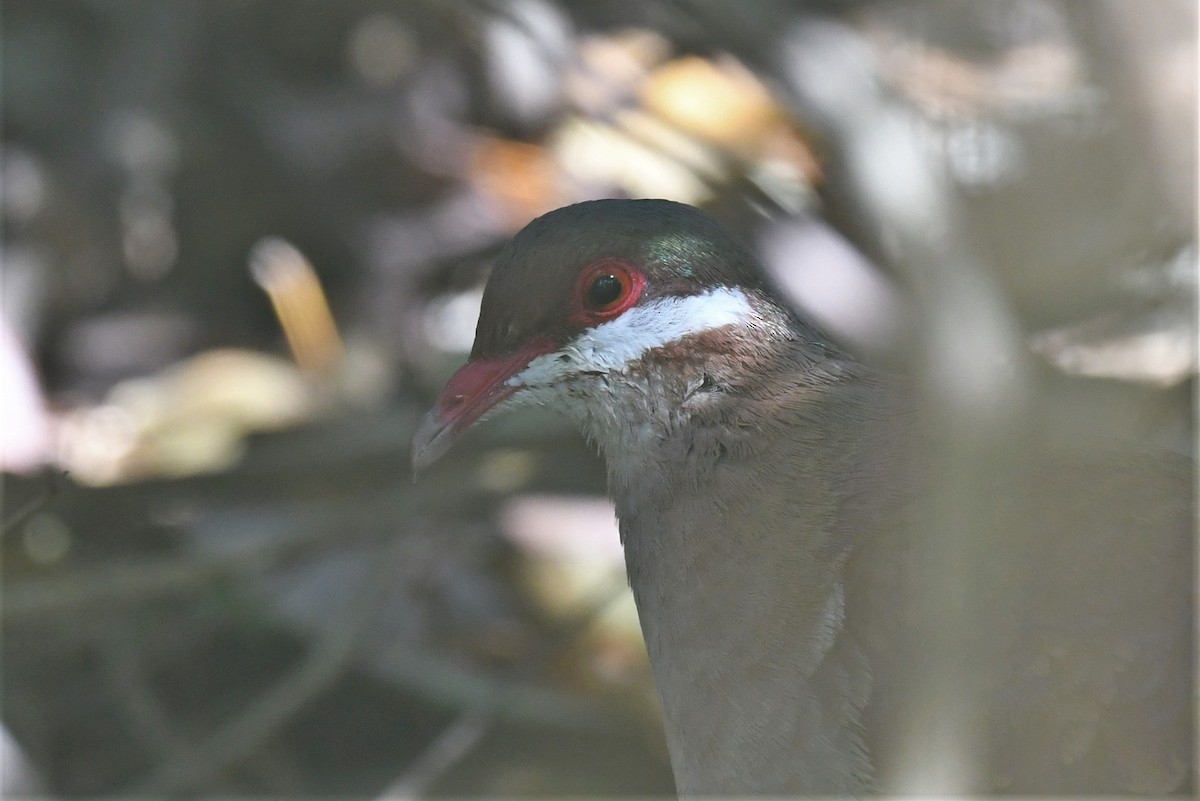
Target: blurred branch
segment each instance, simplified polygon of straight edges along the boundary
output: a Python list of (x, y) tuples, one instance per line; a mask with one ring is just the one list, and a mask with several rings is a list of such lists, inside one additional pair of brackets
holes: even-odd
[[(171, 716), (163, 706), (148, 685), (142, 665), (139, 646), (133, 637), (128, 619), (122, 618), (95, 636), (96, 645), (129, 721), (128, 729), (154, 757), (160, 760), (172, 759), (189, 766), (189, 770), (199, 772), (204, 769), (204, 756), (172, 720)], [(231, 792), (234, 788), (226, 786), (213, 788), (221, 792)]]
[[(381, 801), (405, 801), (428, 795), (435, 781), (469, 754), (500, 715), (512, 707), (512, 698), (500, 691), (504, 685), (500, 684), (465, 711), (432, 742), (403, 775), (388, 786), (380, 796)], [(622, 580), (607, 582), (595, 593), (595, 597), (585, 602), (578, 614), (561, 622), (554, 631), (548, 633), (532, 651), (507, 674), (510, 681), (526, 680), (533, 677), (551, 660), (591, 627), (610, 605), (625, 594), (627, 584)]]
[(901, 702), (913, 726), (929, 736), (911, 739), (900, 787), (924, 787), (955, 794), (975, 783), (969, 754), (984, 735), (972, 726), (971, 713), (982, 689), (975, 677), (982, 674), (958, 638), (978, 616), (972, 589), (989, 565), (981, 558), (992, 535), (980, 512), (995, 486), (1004, 486), (1017, 448), (1016, 424), (1029, 404), (1029, 387), (1017, 325), (993, 269), (971, 245), (957, 196), (943, 171), (923, 145), (917, 124), (885, 91), (871, 47), (851, 24), (836, 16), (798, 14), (781, 30), (764, 30), (753, 17), (733, 15), (725, 25), (719, 7), (705, 0), (687, 3), (738, 56), (778, 81), (797, 116), (815, 128), (827, 147), (829, 174), (842, 183), (859, 234), (911, 287), (920, 325), (911, 347), (931, 448), (930, 485), (937, 488), (916, 510), (914, 532), (921, 563), (928, 565), (915, 605), (914, 618), (924, 622), (908, 656), (912, 667), (922, 666)]
[(396, 540), (388, 545), (366, 580), (346, 605), (338, 625), (312, 648), (308, 657), (295, 669), (257, 699), (247, 711), (223, 725), (196, 747), (171, 759), (128, 789), (130, 795), (177, 794), (204, 783), (247, 756), (271, 737), (338, 677), (351, 657), (376, 605), (389, 587), (402, 550), (402, 541)]
[[(30, 519), (35, 514), (44, 508), (59, 491), (61, 487), (61, 480), (66, 473), (50, 472), (46, 474), (45, 482), (40, 492), (28, 501), (0, 525), (0, 539), (4, 538)], [(0, 499), (4, 494), (0, 492)]]
[(5, 627), (41, 616), (62, 614), (65, 610), (120, 604), (129, 604), (175, 596), (186, 596), (218, 580), (241, 574), (257, 574), (284, 557), (329, 537), (327, 528), (308, 529), (291, 538), (235, 548), (219, 553), (131, 559), (52, 578), (21, 580), (9, 584), (5, 589), (1, 622)]
[(380, 801), (405, 801), (426, 796), (436, 780), (467, 756), (485, 735), (493, 723), (494, 715), (490, 709), (482, 706), (463, 713), (441, 732), (410, 767), (408, 771), (388, 786), (379, 796)]
[(1160, 0), (1152, 14), (1145, 13), (1141, 3), (1110, 0), (1087, 2), (1068, 0), (1062, 4), (1088, 57), (1090, 71), (1121, 111), (1114, 116), (1122, 130), (1126, 152), (1145, 154), (1140, 159), (1161, 197), (1154, 199), (1173, 225), (1190, 236), (1194, 236), (1196, 217), (1196, 112), (1197, 6), (1194, 0)]

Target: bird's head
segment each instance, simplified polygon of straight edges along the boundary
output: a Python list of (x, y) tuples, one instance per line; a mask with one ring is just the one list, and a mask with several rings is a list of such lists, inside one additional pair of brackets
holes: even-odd
[(645, 428), (653, 419), (669, 427), (692, 398), (739, 384), (739, 376), (768, 342), (794, 338), (796, 321), (769, 293), (749, 251), (709, 216), (690, 206), (663, 200), (597, 200), (561, 208), (532, 221), (504, 248), (486, 287), (470, 361), (453, 375), (413, 439), (413, 463), (419, 469), (437, 460), (465, 430), (490, 411), (531, 404), (549, 405), (577, 419), (589, 435), (604, 444), (610, 433)]

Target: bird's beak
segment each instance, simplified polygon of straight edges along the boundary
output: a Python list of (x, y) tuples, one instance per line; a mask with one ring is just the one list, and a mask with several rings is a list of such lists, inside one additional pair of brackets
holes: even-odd
[(495, 358), (474, 360), (459, 369), (449, 380), (441, 392), (435, 405), (424, 417), (414, 433), (412, 444), (412, 465), (415, 472), (425, 469), (442, 457), (460, 436), (488, 411), (517, 392), (521, 387), (510, 380), (522, 371), (534, 358), (554, 350), (555, 345), (547, 340), (536, 340), (513, 352)]

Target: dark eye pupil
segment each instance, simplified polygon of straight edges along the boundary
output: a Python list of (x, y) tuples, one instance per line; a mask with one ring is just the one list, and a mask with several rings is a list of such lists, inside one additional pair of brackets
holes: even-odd
[(615, 274), (605, 274), (597, 277), (591, 282), (587, 292), (587, 301), (592, 307), (602, 308), (616, 302), (621, 296), (624, 288), (620, 279)]

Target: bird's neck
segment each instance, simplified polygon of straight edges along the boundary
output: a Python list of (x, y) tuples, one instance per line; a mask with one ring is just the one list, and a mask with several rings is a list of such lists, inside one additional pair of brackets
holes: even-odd
[(854, 377), (834, 376), (812, 383), (808, 374), (802, 380), (768, 388), (741, 387), (681, 422), (657, 444), (643, 441), (641, 450), (610, 467), (611, 487), (620, 517), (628, 571), (659, 690), (676, 778), (683, 794), (820, 793), (853, 794), (869, 788), (870, 769), (861, 738), (861, 712), (869, 692), (869, 669), (853, 642), (843, 634), (845, 603), (841, 572), (852, 546), (853, 496), (865, 487), (857, 461), (873, 421), (851, 419), (870, 406), (855, 394), (863, 390)]

